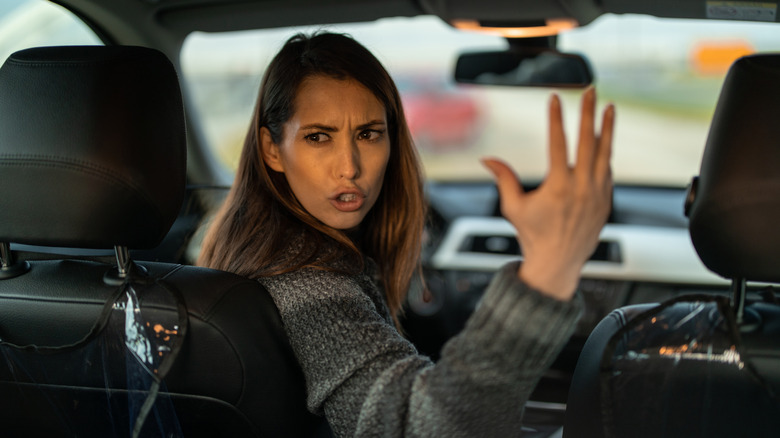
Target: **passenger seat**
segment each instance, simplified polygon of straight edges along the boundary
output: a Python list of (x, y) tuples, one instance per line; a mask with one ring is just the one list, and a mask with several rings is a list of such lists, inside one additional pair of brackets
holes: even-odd
[[(143, 47), (87, 46), (32, 48), (12, 54), (0, 70), (0, 306), (0, 435), (5, 436), (68, 436), (91, 437), (124, 436), (310, 436), (323, 427), (324, 421), (305, 410), (305, 381), (289, 346), (277, 311), (267, 292), (257, 282), (217, 270), (163, 263), (133, 262), (128, 251), (153, 248), (163, 239), (180, 210), (186, 178), (185, 120), (176, 70), (161, 52)], [(19, 253), (22, 244), (47, 247), (41, 254)], [(94, 250), (110, 250), (114, 257), (95, 256)]]

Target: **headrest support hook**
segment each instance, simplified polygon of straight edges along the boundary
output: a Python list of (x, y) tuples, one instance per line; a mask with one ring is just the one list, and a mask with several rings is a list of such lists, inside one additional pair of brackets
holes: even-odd
[(735, 314), (735, 321), (741, 332), (745, 333), (754, 331), (761, 326), (762, 320), (759, 314), (751, 309), (746, 307), (746, 282), (744, 278), (736, 278), (732, 280), (731, 290), (732, 294), (730, 301), (730, 305)]
[(114, 246), (117, 263), (118, 276), (123, 278), (127, 277), (132, 267), (132, 260), (129, 255), (129, 251), (127, 247), (123, 246)]
[(28, 262), (15, 262), (8, 242), (0, 242), (0, 280), (5, 279), (13, 278), (23, 274), (30, 270), (30, 266)]
[(117, 267), (110, 270), (104, 275), (104, 283), (111, 285), (120, 285), (129, 280), (137, 281), (146, 276), (147, 272), (146, 269), (134, 263), (130, 257), (129, 250), (126, 246), (115, 246), (114, 249), (117, 262)]

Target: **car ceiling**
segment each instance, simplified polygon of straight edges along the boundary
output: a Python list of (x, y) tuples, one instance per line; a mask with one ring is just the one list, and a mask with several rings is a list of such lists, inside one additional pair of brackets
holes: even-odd
[(152, 45), (159, 47), (179, 42), (192, 31), (215, 32), (300, 25), (369, 21), (384, 17), (434, 14), (445, 20), (466, 19), (511, 25), (519, 25), (536, 22), (549, 18), (574, 18), (583, 26), (604, 13), (640, 13), (666, 17), (705, 18), (707, 1), (699, 0), (474, 0), (109, 0), (53, 0), (78, 14), (86, 21), (93, 24), (106, 40), (124, 44)]

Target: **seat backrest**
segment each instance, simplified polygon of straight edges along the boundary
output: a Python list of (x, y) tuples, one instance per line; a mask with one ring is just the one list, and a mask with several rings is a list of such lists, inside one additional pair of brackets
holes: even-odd
[(685, 208), (692, 242), (701, 260), (710, 270), (732, 281), (733, 297), (710, 295), (680, 297), (658, 305), (647, 304), (615, 310), (598, 325), (588, 339), (576, 367), (568, 399), (564, 432), (565, 437), (673, 436), (688, 437), (776, 436), (780, 427), (780, 307), (774, 299), (745, 302), (745, 281), (780, 283), (780, 170), (780, 54), (745, 56), (734, 63), (725, 79), (709, 133), (699, 176), (692, 182)]
[[(324, 423), (305, 409), (305, 384), (272, 300), (258, 282), (217, 270), (163, 263), (130, 261), (128, 249), (152, 249), (163, 239), (178, 213), (184, 192), (186, 161), (183, 106), (175, 68), (162, 53), (145, 47), (39, 47), (14, 53), (0, 69), (0, 178), (4, 187), (0, 203), (0, 422), (4, 436), (312, 436)], [(116, 259), (72, 256), (21, 257), (14, 247), (19, 244), (74, 249), (115, 249)]]

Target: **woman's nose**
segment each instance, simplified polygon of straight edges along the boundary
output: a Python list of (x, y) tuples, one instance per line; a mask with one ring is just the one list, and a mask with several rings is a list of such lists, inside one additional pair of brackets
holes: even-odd
[(354, 141), (346, 141), (338, 147), (337, 155), (336, 168), (337, 178), (351, 180), (358, 178), (360, 174), (360, 158), (358, 148)]

